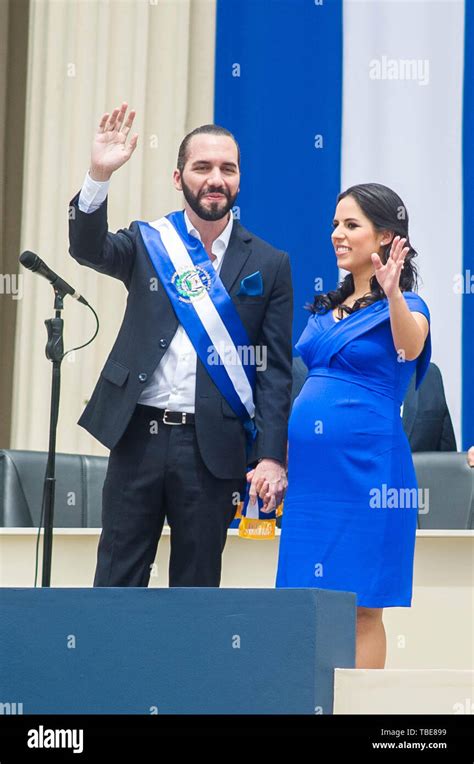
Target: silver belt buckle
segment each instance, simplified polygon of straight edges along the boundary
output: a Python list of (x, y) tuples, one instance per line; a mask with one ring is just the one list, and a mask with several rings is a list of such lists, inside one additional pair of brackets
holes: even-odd
[(167, 413), (173, 413), (169, 410), (167, 408), (164, 412), (163, 417), (163, 423), (173, 426), (177, 425), (178, 426), (186, 423), (186, 412), (181, 412), (182, 421), (180, 422), (173, 422), (167, 421), (166, 417)]

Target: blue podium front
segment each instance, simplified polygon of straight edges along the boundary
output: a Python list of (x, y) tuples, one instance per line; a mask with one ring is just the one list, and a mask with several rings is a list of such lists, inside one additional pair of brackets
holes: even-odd
[(125, 588), (4, 588), (0, 590), (0, 707), (4, 713), (49, 714), (332, 714), (334, 668), (354, 668), (356, 594), (315, 589)]

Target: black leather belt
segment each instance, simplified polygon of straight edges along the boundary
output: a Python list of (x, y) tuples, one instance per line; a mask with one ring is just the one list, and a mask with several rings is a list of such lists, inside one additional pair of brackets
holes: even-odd
[(194, 425), (195, 421), (195, 417), (194, 413), (174, 411), (159, 408), (142, 404), (138, 404), (144, 408), (149, 409), (158, 420), (168, 425), (183, 425), (188, 424)]

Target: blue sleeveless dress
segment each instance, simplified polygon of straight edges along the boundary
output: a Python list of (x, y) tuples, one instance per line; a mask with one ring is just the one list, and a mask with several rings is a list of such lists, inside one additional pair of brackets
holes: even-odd
[[(299, 396), (295, 399), (289, 423), (288, 489), (284, 501), (276, 587), (310, 587), (356, 592), (358, 606), (373, 608), (411, 606), (414, 551), (419, 496), (409, 443), (403, 429), (400, 411), (412, 374), (416, 372), (416, 389), (425, 375), (431, 355), (431, 341), (429, 333), (422, 354), (414, 361), (403, 361), (394, 348), (390, 325), (388, 303), (386, 299), (359, 310), (338, 322), (330, 312), (311, 315), (296, 347), (308, 368), (308, 375)], [(404, 296), (409, 308), (430, 318), (426, 303), (415, 293), (405, 291)]]

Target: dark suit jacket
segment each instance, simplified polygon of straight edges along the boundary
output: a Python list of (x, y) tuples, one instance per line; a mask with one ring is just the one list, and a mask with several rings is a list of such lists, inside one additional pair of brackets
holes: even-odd
[(294, 400), (300, 393), (308, 373), (308, 369), (300, 356), (294, 356), (292, 360), (292, 376), (293, 378), (291, 396), (291, 405), (293, 405)]
[[(405, 398), (402, 419), (405, 432), (409, 440), (412, 452), (423, 451), (457, 451), (456, 442), (453, 428), (445, 397), (442, 379), (439, 368), (435, 364), (430, 363), (427, 373), (417, 392), (415, 388), (416, 374), (412, 376)], [(294, 357), (293, 362), (293, 374), (292, 403), (300, 392), (307, 375), (307, 368), (300, 357)]]
[(439, 368), (435, 364), (430, 363), (427, 373), (417, 392), (415, 388), (415, 375), (413, 375), (405, 398), (402, 418), (404, 428), (410, 443), (412, 452), (425, 451), (457, 451), (455, 435), (444, 392), (443, 382)]
[[(197, 358), (195, 413), (196, 433), (201, 455), (208, 469), (218, 478), (229, 479), (244, 476), (246, 465), (263, 456), (286, 462), (287, 427), (292, 379), (291, 368), (292, 313), (293, 307), (291, 273), (288, 255), (275, 249), (234, 221), (231, 237), (221, 266), (220, 277), (235, 305), (253, 345), (264, 345), (267, 355), (265, 371), (257, 371), (254, 397), (258, 435), (247, 460), (245, 434), (241, 422), (208, 375), (201, 361)], [(123, 281), (129, 293), (123, 323), (89, 402), (78, 423), (109, 448), (113, 448), (124, 433), (141, 393), (167, 349), (178, 327), (178, 321), (164, 288), (159, 285), (156, 291), (150, 289), (150, 280), (157, 277), (145, 248), (136, 222), (114, 234), (107, 232), (107, 200), (93, 213), (87, 214), (78, 210), (78, 193), (71, 202), (74, 212), (70, 217), (70, 253), (77, 262)], [(261, 272), (264, 288), (262, 296), (237, 295), (241, 279), (257, 270)], [(115, 307), (103, 305), (104, 314)]]

